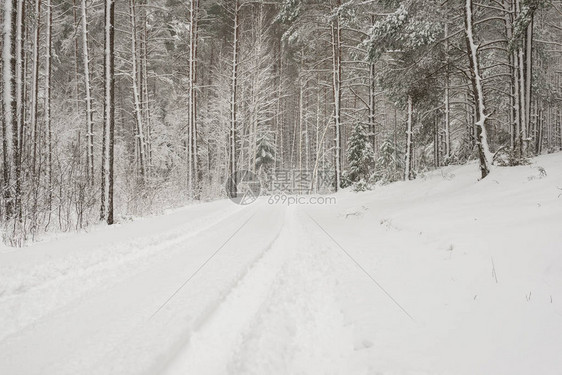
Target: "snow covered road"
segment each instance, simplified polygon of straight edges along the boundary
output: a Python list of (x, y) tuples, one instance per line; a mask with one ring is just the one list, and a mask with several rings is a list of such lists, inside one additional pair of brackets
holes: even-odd
[(226, 298), (220, 307), (204, 326), (194, 334), (191, 340), (168, 369), (168, 374), (267, 374), (276, 373), (299, 374), (340, 374), (345, 372), (353, 351), (351, 328), (346, 326), (334, 292), (335, 283), (333, 258), (327, 254), (330, 250), (325, 241), (306, 220), (301, 214), (289, 209), (287, 221), (279, 236)]
[(432, 173), (412, 183), (399, 183), (362, 194), (347, 192), (338, 195), (338, 206), (296, 206), (270, 205), (265, 198), (245, 208), (223, 201), (192, 206), (161, 216), (65, 237), (18, 250), (0, 251), (0, 374), (18, 375), (111, 374), (217, 375), (274, 374), (338, 375), (409, 374), (560, 374), (562, 345), (562, 241), (561, 154), (539, 159), (549, 178), (538, 178), (535, 165), (495, 171), (494, 179), (475, 182), (473, 166), (453, 167)]
[[(4, 279), (1, 307), (12, 325), (4, 323), (0, 345), (0, 373), (19, 374), (186, 374), (252, 374), (275, 373), (300, 374), (342, 374), (348, 369), (354, 350), (351, 324), (345, 322), (336, 294), (338, 262), (342, 261), (334, 244), (302, 210), (296, 207), (270, 206), (263, 200), (254, 205), (224, 214), (211, 211), (204, 223), (194, 224), (192, 210), (185, 210), (186, 220), (191, 223), (191, 231), (182, 225), (161, 232), (128, 242), (121, 237), (119, 244), (96, 245), (98, 253), (108, 256), (110, 250), (123, 253), (121, 262), (107, 262), (102, 266), (92, 260), (75, 259), (83, 268), (68, 264), (69, 274), (62, 273), (44, 283), (24, 277), (19, 266), (30, 266), (19, 253), (5, 254), (11, 279)], [(60, 267), (55, 254), (44, 259), (35, 259), (36, 272), (52, 274)], [(46, 303), (39, 297), (42, 293), (56, 294)], [(21, 314), (26, 307), (37, 310), (34, 315)], [(68, 254), (60, 250), (60, 261), (68, 261)], [(58, 295), (57, 288), (69, 289), (66, 295)], [(164, 217), (149, 220), (157, 223), (171, 218)], [(141, 221), (139, 230), (148, 228)], [(19, 275), (20, 288), (14, 285)], [(136, 248), (132, 255), (125, 250)]]
[[(116, 373), (137, 373), (154, 360), (154, 355), (161, 351), (165, 357), (174, 345), (182, 345), (183, 338), (204, 321), (219, 304), (222, 298), (245, 273), (250, 265), (258, 259), (280, 232), (283, 221), (283, 210), (260, 212), (255, 208), (241, 210), (192, 235), (175, 233), (159, 244), (158, 255), (149, 256), (144, 265), (127, 275), (100, 277), (106, 279), (98, 286), (86, 291), (67, 304), (62, 304), (13, 335), (8, 335), (0, 344), (2, 373), (19, 374), (57, 374), (82, 372), (99, 373), (101, 367)], [(209, 265), (192, 279), (189, 286), (184, 288), (159, 311), (157, 315), (153, 315), (188, 276), (193, 274), (210, 256), (225, 243), (225, 245)], [(26, 295), (35, 291), (31, 289), (28, 293), (7, 296), (6, 306), (16, 306), (17, 299), (27, 300)], [(148, 333), (151, 338), (139, 346), (135, 338), (143, 338)], [(83, 280), (61, 282), (63, 287)], [(35, 353), (33, 362), (27, 360), (29, 353)], [(80, 285), (72, 285), (75, 289), (80, 289)], [(124, 357), (118, 353), (129, 352)], [(106, 270), (95, 270), (102, 273)]]

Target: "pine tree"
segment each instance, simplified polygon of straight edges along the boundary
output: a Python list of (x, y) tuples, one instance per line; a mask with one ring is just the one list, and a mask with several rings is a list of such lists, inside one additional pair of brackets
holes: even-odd
[(441, 58), (438, 50), (434, 46), (443, 31), (438, 12), (428, 4), (422, 3), (409, 3), (403, 2), (394, 12), (389, 14), (382, 20), (375, 23), (370, 32), (370, 42), (369, 56), (371, 60), (386, 60), (384, 71), (380, 75), (380, 84), (389, 98), (393, 100), (397, 106), (407, 112), (406, 127), (405, 161), (404, 165), (403, 178), (407, 180), (415, 178), (414, 151), (414, 126), (421, 121), (420, 113), (426, 112), (425, 117), (427, 121), (433, 121), (429, 115), (438, 116), (436, 109), (440, 107), (441, 96), (436, 96), (439, 84), (438, 75), (443, 72)]
[(349, 172), (347, 175), (350, 182), (366, 181), (369, 179), (371, 170), (375, 159), (372, 145), (369, 141), (369, 136), (364, 126), (360, 123), (356, 123), (353, 128), (349, 141), (348, 151), (347, 149), (349, 164)]
[(258, 137), (256, 145), (256, 170), (260, 171), (261, 170), (269, 166), (274, 164), (275, 160), (275, 146), (272, 132), (267, 130), (268, 131), (261, 131)]
[(374, 174), (374, 180), (384, 184), (400, 180), (402, 177), (404, 158), (398, 146), (390, 139), (386, 139), (381, 145), (379, 151), (379, 156), (375, 164), (376, 171)]

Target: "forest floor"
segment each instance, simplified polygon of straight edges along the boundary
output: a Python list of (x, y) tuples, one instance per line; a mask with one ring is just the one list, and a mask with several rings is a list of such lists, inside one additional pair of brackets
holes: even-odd
[(562, 360), (562, 153), (534, 158), (532, 165), (510, 168), (496, 168), (488, 178), (477, 182), (477, 165), (447, 167), (419, 176), (416, 181), (391, 184), (366, 193), (340, 192), (335, 205), (270, 205), (264, 197), (245, 208), (226, 201), (194, 205), (159, 216), (67, 236), (19, 249), (0, 249), (0, 374), (18, 375), (155, 374), (319, 374), (371, 375), (380, 374), (561, 374)]

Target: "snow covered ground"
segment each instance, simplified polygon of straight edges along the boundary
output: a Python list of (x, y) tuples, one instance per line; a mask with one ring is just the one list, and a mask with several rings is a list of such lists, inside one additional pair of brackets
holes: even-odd
[(0, 374), (166, 374), (365, 374), (562, 374), (562, 180), (562, 153), (539, 157), (529, 166), (495, 169), (490, 177), (478, 183), (476, 165), (448, 167), (419, 177), (417, 181), (396, 183), (365, 193), (344, 192), (337, 195), (337, 205), (269, 205), (266, 198), (244, 208), (223, 200), (189, 207), (161, 216), (55, 239), (19, 250), (3, 249), (0, 253)]

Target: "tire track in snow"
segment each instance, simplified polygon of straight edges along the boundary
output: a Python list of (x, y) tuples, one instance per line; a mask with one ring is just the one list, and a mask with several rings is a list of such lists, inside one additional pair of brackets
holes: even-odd
[[(138, 273), (158, 260), (172, 256), (177, 249), (181, 250), (183, 244), (200, 234), (213, 228), (237, 214), (242, 210), (237, 210), (211, 215), (163, 233), (116, 244), (100, 249), (93, 249), (91, 253), (78, 252), (69, 260), (63, 259), (36, 266), (29, 272), (29, 276), (23, 272), (15, 273), (15, 280), (26, 277), (20, 281), (8, 280), (6, 275), (2, 277), (14, 284), (4, 295), (0, 295), (0, 316), (6, 317), (6, 322), (0, 323), (0, 341), (29, 326), (43, 317), (56, 311), (76, 299), (99, 287), (107, 287)], [(22, 285), (16, 286), (17, 281)]]
[(336, 281), (331, 275), (334, 266), (325, 247), (307, 237), (311, 231), (302, 229), (303, 224), (294, 211), (290, 211), (279, 236), (233, 290), (201, 329), (193, 334), (189, 343), (166, 370), (165, 375), (193, 373), (198, 375), (225, 374), (339, 374), (344, 372), (353, 348), (350, 328), (344, 327), (343, 316), (335, 300), (334, 290)]
[(247, 272), (231, 290), (220, 305), (209, 315), (197, 324), (198, 328), (191, 336), (189, 343), (175, 357), (163, 373), (169, 375), (192, 373), (199, 375), (224, 373), (226, 364), (224, 359), (228, 358), (239, 337), (240, 333), (250, 322), (254, 314), (259, 308), (280, 269), (289, 255), (285, 243), (287, 239), (285, 226), (283, 226), (278, 234), (271, 244), (253, 264)]
[(205, 269), (155, 319), (148, 321), (149, 317), (162, 302), (185, 278), (186, 274), (193, 272), (212, 251), (216, 250), (219, 246), (239, 224), (252, 215), (261, 206), (252, 206), (234, 217), (165, 252), (170, 255), (152, 263), (150, 267), (110, 287), (105, 285), (67, 305), (6, 341), (0, 343), (0, 374), (105, 374), (144, 374), (151, 375), (158, 374), (177, 350), (189, 339), (196, 321), (223, 300), (239, 279), (264, 251), (278, 234), (282, 225), (284, 212), (279, 210), (273, 212), (262, 210), (251, 221)]
[[(149, 321), (142, 320), (138, 329), (118, 345), (118, 349), (110, 357), (99, 361), (95, 367), (95, 373), (114, 374), (145, 374), (149, 375), (160, 374), (178, 354), (183, 352), (193, 333), (202, 330), (230, 293), (264, 256), (279, 236), (283, 225), (285, 212), (284, 208), (274, 209), (253, 205), (249, 214), (238, 217), (219, 230), (226, 233), (233, 233), (236, 227), (257, 210), (257, 214), (217, 255), (192, 281), (189, 286), (181, 290), (159, 314)], [(156, 298), (159, 302), (185, 280), (175, 276), (175, 283), (168, 284), (167, 290)], [(214, 251), (220, 244), (221, 235), (216, 235), (214, 246), (209, 244), (207, 239), (200, 244), (207, 248), (204, 254)], [(155, 273), (174, 271), (166, 267)], [(137, 358), (133, 362), (120, 358)], [(189, 258), (182, 260), (174, 262), (180, 264)], [(154, 310), (158, 307), (155, 303)], [(154, 309), (146, 317), (147, 319)]]
[(343, 315), (336, 300), (335, 292), (338, 282), (336, 275), (337, 261), (324, 238), (314, 235), (315, 231), (304, 218), (297, 218), (293, 237), (300, 239), (296, 247), (295, 257), (285, 264), (276, 281), (267, 300), (263, 305), (251, 327), (245, 332), (241, 343), (228, 366), (228, 374), (260, 375), (265, 374), (297, 374), (324, 375), (348, 374), (353, 352), (353, 340), (351, 326), (345, 326)]

